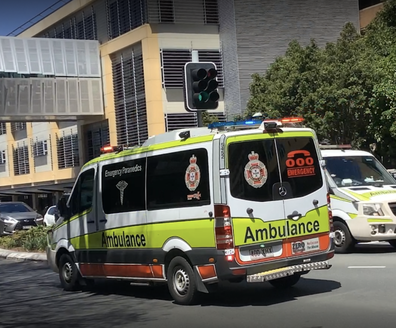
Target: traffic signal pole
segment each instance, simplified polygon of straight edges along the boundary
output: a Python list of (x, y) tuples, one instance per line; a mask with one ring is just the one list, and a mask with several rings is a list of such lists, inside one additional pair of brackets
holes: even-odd
[[(203, 120), (202, 111), (199, 110), (196, 112), (197, 118), (198, 127), (203, 127)], [(199, 62), (199, 54), (197, 50), (192, 50), (192, 62), (197, 63)]]

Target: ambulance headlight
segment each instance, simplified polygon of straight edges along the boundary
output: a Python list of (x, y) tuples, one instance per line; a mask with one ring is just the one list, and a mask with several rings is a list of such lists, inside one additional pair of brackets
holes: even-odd
[(363, 204), (363, 214), (369, 216), (384, 216), (383, 212), (381, 208), (381, 204), (377, 204), (375, 203), (373, 204)]

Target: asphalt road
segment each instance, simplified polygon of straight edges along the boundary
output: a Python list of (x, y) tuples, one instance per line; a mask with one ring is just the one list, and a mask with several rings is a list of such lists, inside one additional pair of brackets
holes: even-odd
[(310, 272), (295, 287), (288, 291), (278, 291), (267, 284), (250, 284), (224, 285), (218, 294), (205, 296), (200, 305), (186, 307), (177, 305), (172, 302), (166, 288), (160, 287), (128, 286), (118, 283), (99, 284), (94, 290), (72, 293), (61, 291), (57, 274), (53, 273), (42, 263), (0, 260), (0, 328), (16, 327), (73, 328), (164, 327), (197, 327), (202, 328), (241, 327), (301, 328), (356, 327), (394, 327), (396, 321), (395, 290), (396, 251), (387, 245), (378, 245), (360, 246), (355, 254), (337, 255), (332, 261), (333, 267), (327, 271)]

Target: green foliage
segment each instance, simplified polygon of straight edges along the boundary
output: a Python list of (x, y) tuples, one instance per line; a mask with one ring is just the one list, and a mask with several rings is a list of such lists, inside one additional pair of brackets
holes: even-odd
[(350, 143), (357, 147), (368, 149), (369, 143), (376, 142), (379, 154), (386, 157), (396, 157), (396, 10), (396, 0), (390, 0), (385, 3), (384, 8), (367, 28), (364, 35), (360, 35), (351, 22), (345, 25), (337, 41), (320, 48), (313, 39), (306, 47), (301, 45), (296, 41), (291, 42), (284, 56), (277, 58), (264, 75), (254, 74), (250, 88), (251, 96), (244, 116), (249, 116), (256, 112), (264, 112), (268, 117), (304, 116), (307, 126), (315, 129), (320, 139), (327, 139), (334, 143)]
[(211, 114), (207, 111), (203, 111), (202, 114), (203, 125), (206, 126), (207, 126), (212, 123), (218, 122), (218, 117), (215, 115)]
[(32, 228), (28, 230), (18, 231), (11, 235), (0, 237), (0, 248), (10, 249), (21, 248), (27, 251), (44, 251), (47, 244), (47, 231), (50, 229), (43, 226), (38, 226)]

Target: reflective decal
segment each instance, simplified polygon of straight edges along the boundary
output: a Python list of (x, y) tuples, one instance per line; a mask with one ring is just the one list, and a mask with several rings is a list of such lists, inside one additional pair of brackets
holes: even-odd
[(191, 155), (193, 156), (190, 159), (190, 164), (186, 170), (185, 177), (185, 181), (187, 188), (191, 191), (195, 191), (198, 186), (200, 182), (200, 170), (198, 165), (197, 164), (197, 159), (195, 155)]
[[(289, 152), (287, 158), (286, 162), (287, 170), (287, 174), (289, 178), (302, 177), (315, 175), (314, 160), (309, 151), (302, 150), (293, 151)], [(303, 155), (298, 157), (295, 155)]]

